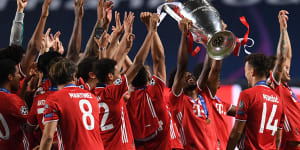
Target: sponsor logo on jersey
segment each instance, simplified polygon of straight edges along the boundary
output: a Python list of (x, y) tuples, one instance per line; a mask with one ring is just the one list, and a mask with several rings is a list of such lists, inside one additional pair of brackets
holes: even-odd
[(112, 83), (115, 85), (121, 85), (122, 81), (122, 79), (120, 78), (116, 80)]
[(45, 105), (45, 100), (39, 100), (38, 102), (38, 106), (42, 106)]

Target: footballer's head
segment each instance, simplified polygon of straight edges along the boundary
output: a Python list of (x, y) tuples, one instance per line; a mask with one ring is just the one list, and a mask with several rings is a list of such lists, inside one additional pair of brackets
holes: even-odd
[(255, 78), (259, 78), (266, 79), (267, 75), (268, 76), (270, 69), (269, 61), (267, 57), (262, 53), (256, 53), (254, 54), (248, 55), (245, 60), (245, 77), (246, 77), (248, 81), (248, 85), (249, 87), (253, 87), (255, 84)]
[(76, 68), (75, 64), (71, 61), (67, 59), (64, 58), (60, 60), (52, 65), (51, 66), (49, 72), (49, 77), (51, 81), (52, 84), (57, 85), (62, 85), (67, 84), (71, 82), (75, 82), (76, 80)]
[[(195, 90), (197, 86), (196, 82), (196, 78), (195, 77), (192, 73), (188, 72), (185, 72), (184, 77), (180, 80), (184, 80), (185, 83), (183, 89), (185, 91), (190, 91)], [(170, 74), (169, 76), (168, 83), (168, 87), (171, 88), (172, 88), (174, 81), (177, 70), (178, 69), (174, 69)]]
[(13, 91), (17, 91), (19, 87), (20, 77), (21, 79), (16, 62), (10, 59), (0, 59), (0, 66), (1, 70), (0, 75), (0, 86), (4, 86), (5, 85), (9, 86), (10, 90)]
[(42, 74), (43, 72), (43, 78), (48, 78), (48, 77), (49, 70), (51, 66), (51, 61), (56, 58), (60, 57), (61, 59), (62, 55), (60, 53), (52, 51), (48, 51), (50, 52), (47, 52), (40, 56), (39, 57), (37, 65), (38, 69)]
[(24, 56), (25, 52), (25, 51), (22, 47), (15, 45), (10, 46), (5, 48), (0, 49), (0, 59), (3, 58), (3, 59), (7, 58), (12, 60), (16, 62), (16, 63), (20, 63), (23, 56)]
[(78, 69), (77, 76), (82, 78), (84, 81), (85, 82), (86, 82), (91, 79), (94, 80), (96, 79), (96, 75), (95, 73), (96, 69), (97, 57), (88, 57), (84, 59), (78, 64)]
[(132, 85), (135, 87), (142, 87), (147, 85), (149, 80), (150, 80), (151, 76), (150, 70), (148, 66), (143, 66), (139, 71), (137, 75), (135, 77), (132, 82)]
[(96, 68), (97, 68), (95, 72), (96, 74), (96, 76), (100, 84), (101, 83), (110, 84), (115, 80), (120, 77), (120, 75), (116, 68), (117, 62), (114, 60), (105, 58), (103, 59), (98, 60), (96, 64)]

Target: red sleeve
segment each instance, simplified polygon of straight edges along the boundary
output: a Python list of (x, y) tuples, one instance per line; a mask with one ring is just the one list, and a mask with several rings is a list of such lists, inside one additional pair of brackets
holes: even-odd
[(55, 96), (49, 96), (46, 100), (45, 110), (43, 114), (44, 116), (43, 121), (44, 119), (44, 124), (49, 123), (47, 122), (58, 121), (59, 119), (59, 115), (60, 111), (58, 107), (58, 105), (55, 101)]
[(153, 93), (156, 94), (152, 96), (156, 97), (154, 96), (164, 96), (165, 82), (156, 76), (153, 76), (153, 77), (150, 82), (150, 86), (148, 86), (148, 87), (152, 94)]
[(248, 111), (247, 113), (249, 106), (249, 97), (245, 92), (241, 92), (240, 95), (238, 103), (238, 108), (237, 106), (236, 114), (235, 118), (238, 120), (245, 121), (247, 120), (247, 115)]
[(28, 109), (23, 100), (18, 96), (14, 94), (11, 94), (10, 97), (11, 97), (10, 102), (12, 103), (11, 108), (12, 106), (11, 110), (12, 110), (11, 114), (18, 119), (19, 119), (20, 122), (25, 123), (26, 123), (26, 122), (28, 115)]
[(183, 90), (181, 91), (179, 95), (175, 95), (173, 91), (174, 90), (172, 90), (169, 95), (169, 101), (171, 108), (172, 111), (176, 110), (174, 109), (179, 109), (179, 106), (180, 108), (183, 104), (182, 105), (183, 99), (183, 95), (184, 97)]
[(114, 100), (118, 100), (119, 101), (124, 94), (128, 91), (128, 84), (126, 75), (125, 75), (120, 78), (114, 81), (112, 85), (107, 86), (107, 94), (108, 92), (110, 97), (111, 95)]
[(275, 87), (280, 85), (280, 81), (276, 81), (275, 79), (272, 71), (270, 71), (270, 76), (268, 80), (272, 81), (271, 82)]

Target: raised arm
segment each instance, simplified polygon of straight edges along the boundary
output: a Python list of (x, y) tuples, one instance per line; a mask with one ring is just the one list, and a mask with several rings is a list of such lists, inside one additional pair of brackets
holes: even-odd
[(289, 38), (287, 30), (287, 25), (288, 15), (287, 17), (288, 12), (284, 10), (281, 10), (279, 13), (278, 18), (280, 26), (280, 37), (277, 49), (277, 57), (274, 68), (273, 69), (273, 76), (275, 81), (279, 84), (281, 80), (283, 72), (284, 63), (287, 61), (291, 62), (291, 58), (292, 56), (291, 51), (291, 47)]
[(9, 45), (15, 45), (22, 46), (23, 34), (23, 26), (24, 12), (23, 14), (24, 9), (27, 5), (27, 0), (17, 0), (17, 10), (13, 24), (11, 30), (10, 41)]
[(159, 20), (159, 18), (157, 14), (153, 14), (151, 17), (150, 26), (148, 33), (144, 41), (144, 42), (136, 55), (132, 65), (130, 67), (126, 73), (127, 79), (128, 79), (128, 83), (130, 84), (137, 74), (142, 67), (143, 67), (144, 63), (145, 62), (149, 52), (152, 41), (151, 40), (153, 35), (157, 30), (157, 25), (156, 25)]
[[(153, 74), (155, 75), (164, 81), (166, 81), (166, 72), (165, 59), (164, 48), (159, 36), (159, 35), (156, 31), (153, 36), (153, 40), (151, 46), (151, 51), (153, 63)], [(148, 12), (145, 12), (141, 13), (141, 18), (142, 22), (146, 25), (147, 29), (149, 28), (149, 24), (150, 18), (152, 14), (153, 13)]]
[(220, 73), (222, 64), (222, 60), (213, 60), (211, 70), (210, 69), (209, 75), (207, 81), (207, 86), (209, 89), (212, 95), (212, 97), (215, 97), (218, 87), (219, 89), (220, 83)]
[(184, 77), (186, 70), (187, 72), (188, 60), (188, 54), (187, 35), (192, 25), (192, 21), (189, 20), (185, 18), (179, 23), (179, 27), (182, 33), (181, 38), (181, 40), (178, 52), (177, 63), (177, 69), (174, 80), (173, 86), (172, 88), (175, 95), (179, 95), (184, 85)]
[(205, 59), (204, 63), (203, 68), (199, 77), (198, 78), (197, 82), (198, 86), (200, 89), (204, 89), (207, 84), (208, 76), (209, 76), (209, 72), (210, 72), (213, 60), (214, 59), (211, 59), (208, 55), (207, 53)]
[[(97, 7), (97, 20), (92, 32), (92, 33), (86, 46), (85, 51), (83, 56), (85, 57), (92, 56), (96, 56), (98, 55), (98, 51), (96, 43), (94, 41), (94, 37), (96, 36), (100, 37), (102, 35), (95, 35), (98, 34), (102, 34), (98, 31), (102, 31), (106, 30), (107, 31), (110, 24), (112, 17), (112, 13), (113, 3), (114, 2), (110, 1), (105, 2), (105, 0), (99, 0)], [(96, 32), (97, 30), (97, 33)]]
[(117, 66), (117, 70), (119, 71), (123, 65), (126, 57), (129, 52), (130, 51), (132, 47), (133, 41), (135, 39), (135, 35), (133, 34), (132, 33), (133, 24), (134, 20), (135, 17), (133, 12), (129, 12), (128, 17), (126, 12), (124, 18), (123, 24), (125, 32), (120, 43), (120, 44), (117, 49), (114, 55), (115, 55), (113, 58), (118, 61)]
[[(115, 20), (116, 26), (113, 27), (113, 32), (111, 34), (111, 41), (109, 46), (107, 50), (107, 56), (108, 58), (116, 60), (115, 58), (114, 58), (118, 51), (119, 47), (119, 39), (122, 34), (124, 30), (124, 25), (121, 24), (120, 17), (120, 13), (116, 11), (115, 12)], [(124, 19), (124, 21), (127, 16), (127, 14), (125, 11)], [(125, 36), (124, 34), (123, 38)]]
[(45, 0), (42, 7), (42, 12), (39, 21), (31, 38), (28, 44), (27, 49), (27, 50), (24, 57), (21, 62), (21, 67), (24, 73), (27, 74), (29, 70), (29, 68), (34, 61), (35, 58), (41, 47), (41, 42), (43, 37), (43, 33), (48, 15), (49, 15), (49, 8), (52, 1), (53, 0)]
[(79, 60), (79, 56), (81, 48), (82, 36), (82, 19), (84, 15), (84, 10), (83, 6), (86, 0), (74, 0), (74, 12), (75, 16), (73, 30), (69, 43), (66, 57), (74, 62), (76, 62)]

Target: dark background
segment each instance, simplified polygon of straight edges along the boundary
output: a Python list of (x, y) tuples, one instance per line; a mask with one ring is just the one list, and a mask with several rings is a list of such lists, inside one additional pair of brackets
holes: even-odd
[[(271, 55), (275, 54), (279, 37), (279, 25), (277, 15), (282, 8), (290, 12), (288, 24), (288, 29), (291, 41), (293, 52), (293, 58), (291, 67), (292, 85), (300, 85), (300, 69), (296, 66), (300, 66), (300, 61), (298, 57), (300, 54), (300, 37), (299, 33), (300, 15), (300, 0), (213, 0), (212, 3), (219, 11), (223, 20), (228, 24), (228, 30), (232, 31), (237, 37), (242, 37), (247, 30), (239, 20), (239, 16), (245, 16), (250, 26), (250, 32), (249, 36), (255, 40), (255, 45), (247, 50), (254, 52), (262, 52), (267, 55)], [(73, 0), (53, 0), (49, 17), (46, 24), (46, 28), (51, 27), (53, 32), (62, 31), (61, 39), (66, 50), (73, 27), (74, 16), (73, 9)], [(134, 11), (136, 17), (134, 25), (134, 33), (136, 37), (130, 56), (132, 60), (141, 45), (146, 35), (146, 29), (139, 19), (139, 12), (146, 11), (156, 12), (156, 7), (164, 1), (162, 0), (115, 0), (115, 6), (114, 10), (118, 10), (121, 14), (125, 11)], [(165, 48), (167, 70), (168, 74), (172, 69), (176, 67), (177, 53), (180, 40), (180, 32), (175, 21), (171, 17), (167, 16), (165, 20), (160, 25), (158, 30)], [(244, 59), (246, 55), (242, 50), (239, 58), (232, 55), (225, 59), (222, 67), (221, 78), (223, 84), (230, 84), (234, 83), (247, 84), (244, 75)], [(10, 30), (16, 10), (16, 0), (0, 0), (0, 31), (1, 35), (0, 40), (0, 47), (6, 47), (9, 43)], [(29, 40), (39, 19), (43, 0), (28, 0), (29, 4), (25, 10), (24, 29), (24, 38), (23, 45), (25, 48)], [(85, 12), (83, 21), (82, 44), (82, 49), (84, 49), (96, 20), (96, 10), (97, 0), (87, 0), (85, 7)], [(202, 47), (201, 53), (194, 57), (190, 56), (189, 69), (192, 70), (196, 63), (202, 62), (205, 54), (205, 49)], [(151, 65), (151, 58), (146, 62)], [(114, 25), (114, 20), (111, 24)]]

